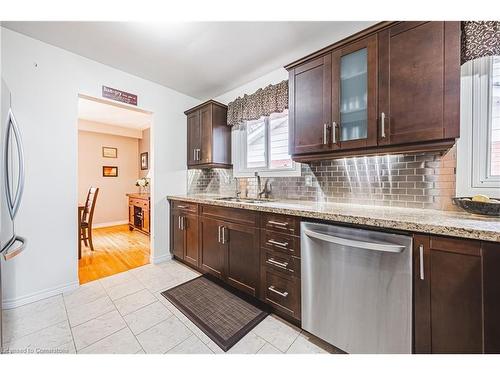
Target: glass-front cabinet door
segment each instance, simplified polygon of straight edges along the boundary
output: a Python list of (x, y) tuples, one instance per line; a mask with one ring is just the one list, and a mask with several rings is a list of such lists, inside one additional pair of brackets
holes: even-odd
[(373, 36), (347, 46), (333, 52), (332, 93), (332, 144), (342, 149), (356, 148), (373, 146), (377, 145), (377, 113), (376, 109), (377, 97), (377, 38)]

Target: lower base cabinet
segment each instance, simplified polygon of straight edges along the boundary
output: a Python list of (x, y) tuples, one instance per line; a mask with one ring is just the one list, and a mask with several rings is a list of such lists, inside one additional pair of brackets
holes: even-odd
[(457, 239), (436, 236), (414, 235), (414, 345), (415, 353), (500, 353), (499, 337), (500, 297), (500, 255), (500, 245), (493, 246), (480, 241)]
[(200, 219), (201, 257), (200, 268), (205, 272), (209, 273), (223, 280), (230, 285), (255, 297), (258, 297), (260, 276), (259, 263), (259, 229), (248, 225), (238, 224), (227, 221), (203, 217)]

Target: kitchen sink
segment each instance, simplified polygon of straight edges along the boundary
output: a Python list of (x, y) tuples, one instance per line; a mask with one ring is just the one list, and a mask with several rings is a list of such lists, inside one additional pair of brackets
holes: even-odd
[(216, 200), (233, 202), (246, 203), (255, 203), (253, 204), (262, 203), (266, 203), (274, 201), (269, 199), (249, 198), (229, 197), (223, 197), (221, 198), (217, 198)]

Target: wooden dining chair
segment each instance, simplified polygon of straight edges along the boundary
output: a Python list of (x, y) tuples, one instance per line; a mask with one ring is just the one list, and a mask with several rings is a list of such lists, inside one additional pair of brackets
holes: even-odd
[(95, 251), (94, 250), (92, 239), (92, 226), (93, 216), (98, 194), (100, 188), (90, 187), (87, 196), (84, 209), (82, 215), (80, 229), (80, 239), (86, 246), (90, 246), (91, 251)]

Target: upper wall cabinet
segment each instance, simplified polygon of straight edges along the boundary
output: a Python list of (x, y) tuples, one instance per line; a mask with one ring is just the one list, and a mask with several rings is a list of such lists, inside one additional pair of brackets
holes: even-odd
[(289, 73), (289, 105), (290, 151), (295, 161), (306, 161), (350, 155), (358, 155), (390, 152), (419, 151), (449, 147), (459, 135), (460, 35), (460, 22), (384, 22), (314, 54), (287, 66)]
[(402, 144), (458, 138), (459, 134), (460, 62), (460, 22), (403, 22), (379, 33), (379, 109), (381, 124), (380, 144)]
[(187, 162), (188, 168), (231, 168), (231, 130), (227, 123), (227, 106), (212, 100), (210, 100), (185, 112), (187, 119)]

